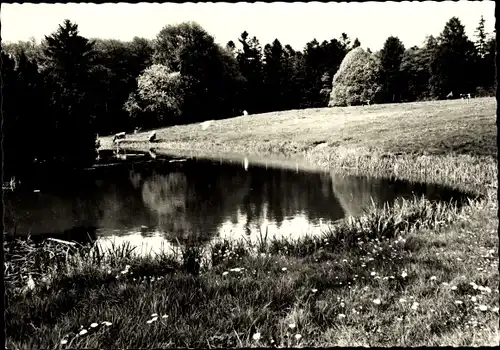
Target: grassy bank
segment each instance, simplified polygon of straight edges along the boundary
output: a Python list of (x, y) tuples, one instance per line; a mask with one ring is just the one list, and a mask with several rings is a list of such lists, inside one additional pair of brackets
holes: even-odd
[[(381, 154), (447, 154), (452, 153), (490, 156), (496, 154), (496, 127), (495, 120), (496, 102), (494, 98), (479, 98), (471, 100), (469, 104), (460, 100), (378, 105), (359, 107), (331, 108), (296, 110), (245, 116), (229, 119), (215, 121), (205, 130), (198, 124), (176, 126), (157, 130), (157, 140), (153, 145), (161, 149), (171, 150), (190, 151), (208, 156), (227, 152), (246, 155), (280, 155), (288, 157), (299, 157), (308, 152), (318, 149), (334, 151), (338, 149), (364, 150)], [(104, 148), (111, 148), (111, 137), (102, 137), (101, 141)], [(144, 148), (148, 145), (137, 143), (128, 143), (127, 147)], [(135, 139), (147, 138), (149, 131), (134, 135)]]
[[(13, 348), (40, 347), (157, 347), (338, 346), (494, 345), (499, 343), (498, 241), (495, 103), (494, 99), (473, 99), (469, 105), (459, 101), (284, 112), (214, 122), (207, 131), (192, 125), (159, 130), (160, 147), (181, 150), (240, 153), (244, 155), (285, 154), (293, 159), (302, 159), (342, 174), (362, 174), (444, 184), (479, 195), (463, 207), (415, 198), (389, 208), (374, 208), (361, 218), (350, 218), (332, 228), (321, 237), (304, 237), (299, 240), (262, 240), (253, 247), (241, 242), (217, 242), (203, 251), (186, 249), (181, 256), (140, 257), (126, 249), (115, 248), (112, 258), (92, 249), (77, 250), (50, 242), (36, 248), (29, 245), (8, 248), (6, 270), (12, 278), (7, 279), (8, 304), (6, 310), (8, 345)], [(35, 281), (33, 289), (21, 278), (29, 273)], [(149, 145), (136, 144), (132, 147), (145, 148)]]

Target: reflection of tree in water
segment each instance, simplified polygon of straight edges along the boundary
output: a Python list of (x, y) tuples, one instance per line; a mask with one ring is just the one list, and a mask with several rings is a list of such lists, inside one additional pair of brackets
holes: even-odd
[(261, 222), (263, 213), (263, 208), (267, 203), (267, 219), (275, 222), (279, 229), (284, 220), (300, 214), (305, 214), (309, 221), (313, 222), (321, 218), (325, 218), (334, 220), (343, 217), (343, 210), (331, 190), (330, 180), (325, 174), (301, 172), (297, 174), (294, 170), (278, 169), (265, 169), (258, 167), (250, 168), (251, 184), (252, 190), (245, 198), (241, 209), (247, 214), (248, 220), (246, 226), (247, 234), (250, 230), (251, 222)]
[[(180, 241), (209, 240), (223, 221), (229, 220), (234, 224), (238, 224), (238, 210), (246, 217), (245, 230), (250, 233), (251, 227), (262, 222), (264, 215), (279, 227), (285, 219), (292, 218), (298, 214), (304, 214), (312, 223), (320, 218), (335, 219), (342, 217), (343, 212), (337, 200), (331, 191), (330, 178), (318, 173), (298, 173), (294, 171), (279, 169), (266, 169), (262, 167), (250, 167), (247, 172), (241, 167), (215, 165), (202, 162), (184, 163), (182, 172), (168, 173), (163, 174), (159, 172), (149, 175), (142, 174), (143, 182), (142, 195), (144, 203), (154, 214), (156, 224), (169, 235), (168, 239), (175, 242), (176, 237)], [(139, 177), (131, 175), (131, 181)]]
[(140, 199), (140, 194), (136, 188), (132, 185), (128, 177), (118, 176), (114, 176), (112, 182), (109, 180), (99, 189), (99, 202), (98, 206), (100, 210), (99, 227), (110, 229), (116, 229), (121, 231), (115, 234), (126, 234), (123, 230), (140, 225), (147, 225), (150, 219), (144, 209), (144, 205)]
[(177, 211), (184, 212), (186, 203), (185, 202), (188, 187), (185, 175), (177, 172), (164, 175), (159, 175), (155, 174), (142, 185), (142, 196), (143, 200), (148, 206), (152, 210), (164, 215), (175, 214)]
[(170, 237), (175, 241), (176, 238), (181, 241), (186, 240), (188, 234), (192, 231), (191, 222), (186, 219), (186, 208), (188, 195), (188, 186), (186, 176), (181, 173), (177, 172), (164, 175), (154, 174), (143, 183), (142, 188), (142, 199), (146, 206), (156, 214), (157, 221), (156, 223), (167, 235), (171, 234), (175, 237)]
[[(144, 202), (157, 216), (158, 225), (162, 230), (168, 240), (175, 244), (177, 240), (182, 244), (207, 242), (217, 232), (217, 228), (235, 209), (247, 191), (249, 186), (241, 177), (225, 169), (212, 167), (191, 171), (188, 166), (185, 173), (180, 172), (164, 174), (155, 173), (143, 182), (142, 197)], [(197, 164), (202, 168), (203, 164)]]
[(139, 189), (141, 185), (142, 176), (141, 175), (139, 172), (136, 172), (132, 170), (130, 170), (129, 173), (129, 177), (133, 187), (136, 189)]
[(245, 233), (250, 236), (251, 230), (251, 224), (256, 221), (256, 222), (260, 222), (263, 211), (262, 207), (264, 203), (262, 192), (262, 188), (264, 184), (259, 177), (252, 175), (248, 176), (250, 184), (250, 191), (245, 195), (241, 204), (241, 211), (246, 214)]

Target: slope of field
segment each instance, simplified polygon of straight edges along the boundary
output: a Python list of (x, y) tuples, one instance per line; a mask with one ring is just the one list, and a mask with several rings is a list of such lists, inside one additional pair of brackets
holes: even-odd
[[(353, 107), (295, 110), (246, 116), (214, 121), (205, 130), (198, 124), (169, 127), (157, 130), (158, 142), (153, 146), (167, 150), (188, 150), (211, 154), (227, 152), (249, 155), (280, 154), (290, 156), (299, 154), (317, 147), (360, 149), (392, 153), (431, 154), (453, 154), (496, 155), (496, 127), (495, 123), (496, 103), (495, 98), (477, 98), (467, 103), (461, 100), (424, 102)], [(148, 143), (126, 143), (122, 146), (134, 148), (150, 147)], [(104, 137), (102, 141), (103, 148), (111, 148), (111, 137)], [(135, 138), (146, 138), (147, 133), (138, 134)]]

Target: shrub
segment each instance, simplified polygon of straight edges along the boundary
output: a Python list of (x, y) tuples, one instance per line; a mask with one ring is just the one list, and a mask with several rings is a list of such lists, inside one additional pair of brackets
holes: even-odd
[(375, 101), (380, 91), (380, 87), (376, 82), (378, 66), (376, 58), (370, 53), (364, 50), (360, 46), (348, 52), (341, 64), (339, 69), (333, 78), (332, 89), (330, 96), (329, 107), (338, 106), (343, 106), (358, 105), (363, 103), (367, 100)]

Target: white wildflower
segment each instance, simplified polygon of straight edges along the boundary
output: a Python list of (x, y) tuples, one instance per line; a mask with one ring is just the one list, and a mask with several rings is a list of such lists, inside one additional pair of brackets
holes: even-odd
[(31, 275), (30, 274), (27, 282), (27, 287), (30, 291), (31, 290), (35, 289), (35, 283)]

